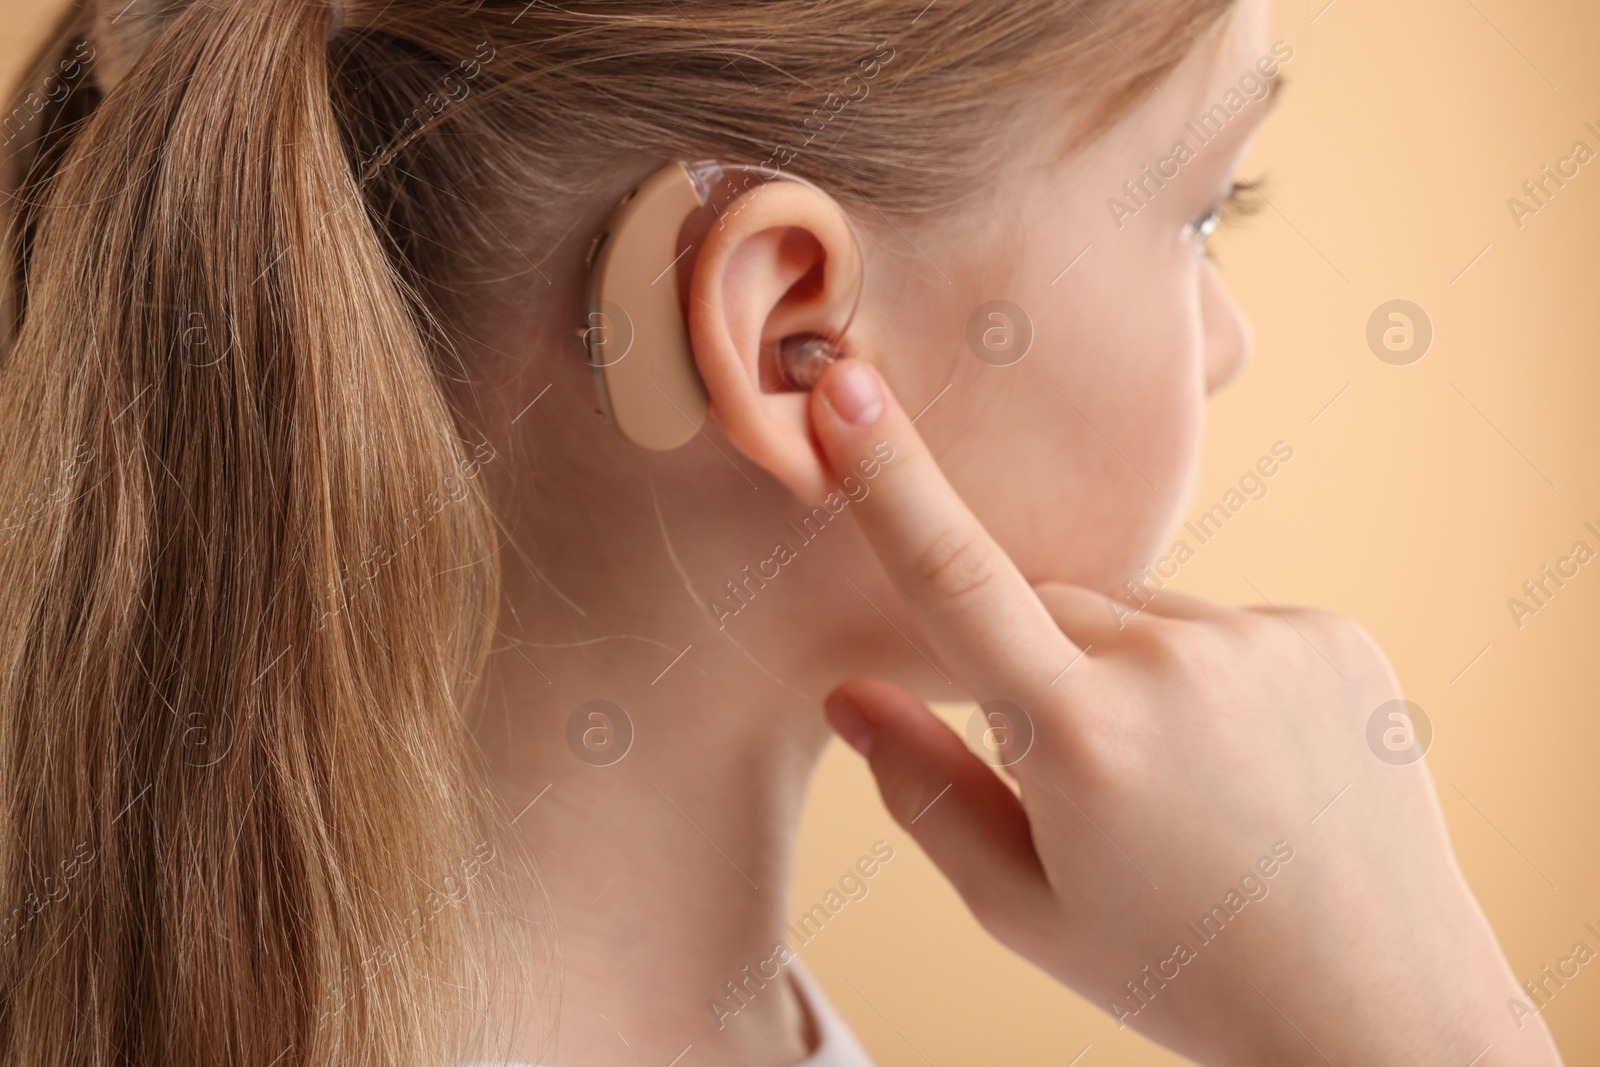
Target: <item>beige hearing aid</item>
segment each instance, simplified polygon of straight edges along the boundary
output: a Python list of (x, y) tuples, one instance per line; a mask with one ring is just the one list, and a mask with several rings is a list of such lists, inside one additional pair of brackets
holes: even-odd
[[(686, 328), (687, 283), (703, 236), (752, 188), (774, 179), (791, 180), (816, 188), (812, 183), (769, 167), (724, 166), (714, 161), (676, 162), (656, 172), (620, 200), (591, 246), (585, 263), (589, 271), (584, 324), (580, 329), (597, 392), (598, 410), (628, 439), (649, 450), (671, 450), (688, 442), (700, 431), (708, 411), (708, 397), (695, 363)], [(860, 299), (864, 269), (859, 234), (849, 224), (857, 258), (856, 287), (828, 319), (840, 323), (825, 335), (807, 334), (783, 339), (772, 351), (775, 362), (789, 389), (806, 390), (840, 353), (840, 345)]]

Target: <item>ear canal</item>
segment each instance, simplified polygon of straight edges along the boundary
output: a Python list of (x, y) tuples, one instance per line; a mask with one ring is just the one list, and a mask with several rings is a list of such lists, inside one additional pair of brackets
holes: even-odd
[(840, 357), (838, 346), (832, 339), (818, 334), (802, 333), (787, 336), (778, 344), (776, 364), (785, 382), (795, 391), (810, 391), (825, 369)]

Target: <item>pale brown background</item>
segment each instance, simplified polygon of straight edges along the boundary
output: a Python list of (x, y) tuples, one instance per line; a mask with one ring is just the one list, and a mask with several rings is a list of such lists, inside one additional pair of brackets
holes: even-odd
[[(1587, 567), (1519, 631), (1505, 602), (1580, 538), (1600, 549), (1583, 522), (1600, 523), (1600, 372), (1596, 366), (1596, 250), (1600, 237), (1600, 159), (1590, 164), (1519, 232), (1505, 202), (1581, 138), (1600, 151), (1584, 121), (1600, 122), (1600, 9), (1584, 0), (1279, 0), (1274, 32), (1297, 50), (1285, 69), (1291, 87), (1244, 171), (1268, 173), (1271, 208), (1217, 242), (1227, 275), (1258, 329), (1258, 357), (1239, 382), (1214, 402), (1196, 511), (1213, 501), (1278, 438), (1293, 444), (1296, 458), (1181, 573), (1179, 586), (1223, 602), (1272, 601), (1320, 604), (1354, 616), (1376, 636), (1437, 732), (1429, 759), (1462, 864), (1522, 979), (1564, 956), (1600, 916), (1600, 724), (1595, 713), (1600, 672), (1600, 560)], [(879, 838), (893, 843), (898, 855), (803, 953), (881, 1067), (1158, 1065), (1180, 1063), (989, 941), (909, 838), (884, 815), (862, 762), (836, 743), (821, 765), (802, 837), (794, 909), (809, 907)], [(1581, 970), (1545, 1013), (1569, 1065), (1600, 1063), (1600, 961)], [(1436, 328), (1431, 352), (1408, 368), (1382, 364), (1365, 345), (1366, 320), (1379, 304), (1400, 297), (1423, 306)], [(0, 74), (8, 76), (58, 0), (0, 0)]]

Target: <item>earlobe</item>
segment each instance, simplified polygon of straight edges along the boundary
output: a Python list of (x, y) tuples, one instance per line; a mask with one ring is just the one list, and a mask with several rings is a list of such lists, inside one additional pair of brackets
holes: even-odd
[(751, 188), (710, 227), (703, 240), (688, 281), (687, 326), (696, 364), (710, 399), (710, 411), (735, 446), (809, 503), (822, 500), (831, 488), (828, 467), (809, 426), (809, 395), (786, 384), (777, 370), (776, 355), (787, 338), (793, 346), (813, 337), (836, 339), (849, 323), (861, 290), (861, 257), (854, 231), (836, 203), (819, 190), (798, 182), (778, 181)]

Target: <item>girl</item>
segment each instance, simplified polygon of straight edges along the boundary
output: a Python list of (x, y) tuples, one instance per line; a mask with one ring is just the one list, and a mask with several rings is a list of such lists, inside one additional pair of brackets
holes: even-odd
[[(784, 889), (806, 778), (827, 736), (827, 718), (871, 761), (889, 805), (998, 938), (1135, 1027), (1204, 1062), (1469, 1062), (1486, 1044), (1512, 1062), (1557, 1062), (1540, 1022), (1514, 1028), (1496, 1012), (1515, 988), (1497, 944), (1455, 868), (1425, 771), (1373, 759), (1362, 732), (1397, 691), (1383, 658), (1353, 625), (1314, 612), (1234, 612), (1159, 591), (1138, 608), (1109, 599), (1162, 545), (1192, 481), (1205, 393), (1237, 372), (1249, 333), (1204, 254), (1282, 50), (1267, 40), (1260, 0), (141, 0), (88, 4), (67, 15), (30, 73), (10, 149), (8, 335), (0, 365), (0, 1048), (7, 1063), (441, 1064), (488, 1060), (817, 1066), (866, 1062), (819, 990), (786, 949)], [(688, 447), (646, 454), (597, 414), (580, 341), (585, 253), (617, 198), (679, 158), (765, 165), (807, 177), (752, 192), (704, 241), (685, 281), (687, 329), (713, 417)], [(783, 341), (826, 330), (858, 229), (867, 270), (859, 312), (812, 396), (781, 387)], [(919, 699), (979, 699), (1020, 796), (929, 715)]]

